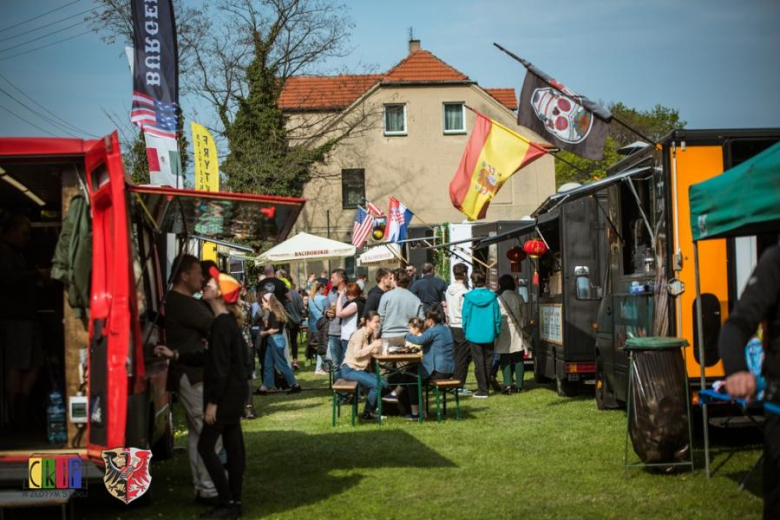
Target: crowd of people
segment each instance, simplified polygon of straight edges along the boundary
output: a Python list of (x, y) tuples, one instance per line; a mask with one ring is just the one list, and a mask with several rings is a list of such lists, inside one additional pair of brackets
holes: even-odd
[[(378, 399), (395, 404), (406, 419), (419, 420), (417, 385), (403, 385), (421, 376), (424, 381), (458, 378), (460, 395), (473, 395), (464, 385), (472, 360), (477, 384), (474, 398), (488, 398), (490, 382), (506, 395), (523, 389), (523, 353), (530, 348), (524, 336), (525, 319), (521, 297), (517, 295), (511, 275), (501, 278), (498, 292), (487, 290), (485, 273), (475, 270), (469, 279), (466, 264), (456, 264), (452, 285), (435, 276), (432, 264), (422, 264), (419, 278), (412, 266), (395, 270), (377, 269), (376, 284), (364, 298), (365, 275), (351, 283), (343, 268), (310, 276), (303, 288), (296, 287), (282, 270), (267, 266), (255, 287), (247, 287), (218, 269), (216, 264), (183, 253), (174, 262), (172, 289), (165, 299), (165, 345), (156, 346), (154, 354), (170, 359), (169, 389), (176, 392), (184, 410), (188, 429), (188, 451), (196, 502), (214, 506), (204, 517), (231, 518), (240, 516), (245, 453), (241, 420), (257, 418), (252, 395), (265, 395), (286, 390), (289, 395), (303, 391), (294, 374), (299, 368), (299, 330), (307, 327), (306, 358), (316, 362), (315, 374), (355, 381), (364, 388), (367, 397), (362, 419), (375, 420)], [(387, 348), (412, 347), (422, 352), (421, 362), (395, 379), (377, 381), (372, 368), (373, 357), (383, 346)], [(503, 371), (503, 388), (494, 379), (499, 368)]]

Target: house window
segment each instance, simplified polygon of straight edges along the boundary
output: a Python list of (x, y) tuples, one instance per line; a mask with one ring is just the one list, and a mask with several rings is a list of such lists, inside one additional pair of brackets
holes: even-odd
[(462, 134), (466, 133), (465, 120), (465, 107), (464, 103), (444, 103), (444, 109), (443, 113), (444, 121), (444, 134)]
[(407, 135), (406, 122), (406, 104), (389, 104), (384, 106), (384, 135)]
[(342, 205), (343, 209), (353, 209), (362, 203), (365, 196), (365, 169), (342, 169)]

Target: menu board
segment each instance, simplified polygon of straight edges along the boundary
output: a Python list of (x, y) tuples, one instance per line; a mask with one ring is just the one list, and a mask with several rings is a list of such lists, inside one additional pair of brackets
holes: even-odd
[(540, 339), (544, 341), (561, 345), (563, 344), (563, 331), (562, 308), (562, 304), (540, 304), (539, 310), (540, 320), (539, 318), (540, 334)]

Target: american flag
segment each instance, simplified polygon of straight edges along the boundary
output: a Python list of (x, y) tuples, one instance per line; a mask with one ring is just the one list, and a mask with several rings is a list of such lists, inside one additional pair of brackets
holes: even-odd
[(131, 121), (145, 132), (158, 137), (163, 137), (176, 138), (177, 134), (177, 108), (175, 103), (165, 104), (139, 92), (133, 92), (133, 98), (131, 116)]
[(364, 244), (373, 228), (374, 219), (363, 207), (357, 206), (356, 210), (352, 236), (352, 244), (356, 247), (360, 247)]

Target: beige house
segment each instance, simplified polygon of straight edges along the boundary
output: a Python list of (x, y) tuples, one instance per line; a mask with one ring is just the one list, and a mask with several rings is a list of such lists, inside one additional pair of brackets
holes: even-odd
[[(306, 205), (295, 230), (325, 236), (348, 242), (351, 236), (356, 205), (362, 205), (364, 197), (386, 212), (389, 196), (394, 196), (416, 214), (411, 226), (463, 221), (465, 217), (451, 205), (448, 186), (458, 166), (469, 137), (475, 116), (467, 107), (477, 110), (520, 134), (538, 142), (543, 142), (540, 136), (516, 124), (517, 97), (514, 89), (494, 89), (484, 88), (428, 51), (421, 49), (418, 40), (409, 43), (409, 55), (387, 73), (374, 75), (299, 77), (289, 79), (279, 100), (280, 106), (289, 117), (291, 134), (301, 139), (320, 140), (349, 128), (351, 135), (338, 144), (318, 174), (305, 188)], [(555, 190), (553, 157), (539, 159), (512, 177), (503, 187), (491, 204), (487, 217), (489, 221), (518, 219), (530, 213)]]

